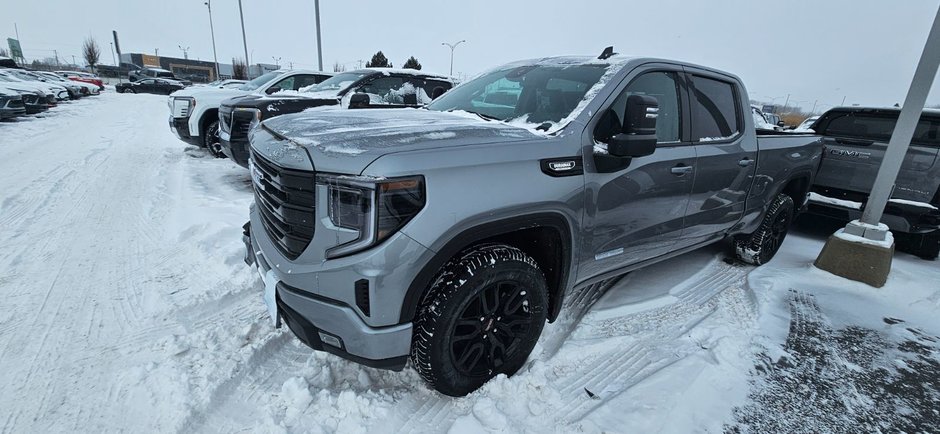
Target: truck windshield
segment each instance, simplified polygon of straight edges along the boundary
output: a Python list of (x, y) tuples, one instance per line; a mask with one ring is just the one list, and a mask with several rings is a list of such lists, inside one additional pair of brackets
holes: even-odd
[(279, 71), (272, 71), (262, 75), (243, 84), (237, 89), (245, 91), (251, 91), (255, 90), (266, 83), (283, 74), (283, 72)]
[(583, 65), (528, 65), (499, 70), (488, 73), (457, 87), (441, 96), (429, 105), (428, 109), (440, 111), (449, 111), (460, 110), (475, 113), (485, 118), (505, 121), (517, 119), (530, 123), (558, 122), (570, 115), (584, 98), (587, 91), (597, 84), (609, 65), (603, 64), (585, 64)]
[(334, 76), (314, 86), (303, 89), (306, 92), (332, 91), (339, 92), (344, 90), (363, 77), (369, 74), (369, 72), (346, 72)]

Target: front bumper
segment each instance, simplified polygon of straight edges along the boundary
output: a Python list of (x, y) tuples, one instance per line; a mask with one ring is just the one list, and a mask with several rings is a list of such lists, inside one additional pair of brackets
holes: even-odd
[(26, 115), (26, 109), (23, 107), (19, 108), (0, 108), (0, 119), (3, 119)]
[[(252, 208), (250, 225), (246, 225), (243, 239), (246, 249), (245, 263), (254, 264), (263, 276), (276, 279), (273, 297), (278, 315), (298, 338), (315, 350), (325, 351), (370, 367), (398, 370), (403, 368), (410, 353), (413, 323), (396, 324), (407, 286), (396, 284), (385, 286), (386, 282), (402, 282), (416, 273), (417, 258), (426, 256), (427, 249), (402, 234), (397, 234), (375, 249), (338, 260), (322, 262), (300, 260), (290, 263), (277, 250), (262, 228), (257, 210)], [(358, 305), (353, 287), (360, 281), (369, 281), (371, 312), (366, 315)], [(365, 318), (382, 318), (393, 325), (377, 326), (367, 324)], [(380, 262), (387, 268), (379, 270), (374, 268)]]
[(246, 138), (240, 139), (233, 139), (227, 134), (220, 134), (220, 140), (222, 151), (228, 158), (245, 168), (248, 168), (248, 163), (250, 155), (249, 150), (249, 142)]
[(203, 144), (200, 137), (190, 135), (188, 126), (189, 118), (176, 118), (170, 115), (169, 120), (169, 126), (171, 130), (179, 139), (189, 144), (197, 146), (202, 146)]

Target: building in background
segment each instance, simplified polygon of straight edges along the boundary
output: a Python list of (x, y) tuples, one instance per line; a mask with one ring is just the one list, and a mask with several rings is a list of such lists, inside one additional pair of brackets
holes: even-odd
[[(127, 70), (135, 67), (148, 67), (165, 69), (174, 73), (177, 77), (197, 82), (207, 82), (216, 80), (220, 78), (232, 78), (233, 68), (232, 64), (220, 63), (219, 68), (220, 77), (216, 77), (214, 62), (170, 57), (158, 56), (140, 53), (121, 53), (120, 58), (121, 68)], [(277, 65), (259, 63), (250, 65), (248, 72), (251, 77), (256, 77), (270, 71), (278, 69)]]

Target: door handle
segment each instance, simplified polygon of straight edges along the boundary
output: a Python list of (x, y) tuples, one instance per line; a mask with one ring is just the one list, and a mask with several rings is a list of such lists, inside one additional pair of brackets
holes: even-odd
[(679, 175), (679, 176), (687, 174), (692, 172), (693, 171), (693, 167), (691, 166), (687, 166), (683, 164), (681, 164), (674, 167), (670, 170), (672, 174)]
[(742, 167), (747, 167), (753, 164), (754, 162), (755, 161), (751, 159), (746, 157), (740, 160), (739, 159), (738, 165)]

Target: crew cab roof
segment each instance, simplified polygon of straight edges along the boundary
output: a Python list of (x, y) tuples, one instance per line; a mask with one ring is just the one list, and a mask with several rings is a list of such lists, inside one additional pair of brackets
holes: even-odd
[(375, 72), (382, 73), (386, 75), (396, 74), (397, 75), (407, 75), (421, 78), (443, 80), (443, 81), (454, 82), (453, 78), (440, 74), (425, 72), (419, 70), (409, 69), (383, 68), (370, 68), (348, 71), (354, 73), (364, 73)]

